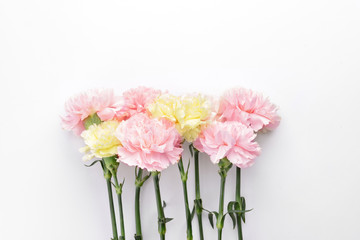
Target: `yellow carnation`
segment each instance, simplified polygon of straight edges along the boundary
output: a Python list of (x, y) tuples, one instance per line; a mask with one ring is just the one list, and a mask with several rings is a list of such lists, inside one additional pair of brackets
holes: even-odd
[(121, 145), (120, 141), (115, 137), (115, 131), (120, 123), (116, 121), (106, 121), (99, 124), (99, 125), (95, 124), (91, 125), (87, 130), (83, 131), (81, 135), (85, 142), (86, 146), (79, 150), (87, 154), (82, 158), (85, 160), (90, 160), (96, 157), (100, 158), (105, 157), (109, 157), (117, 154), (117, 147)]
[(198, 136), (201, 130), (202, 125), (206, 124), (211, 114), (211, 106), (210, 101), (206, 97), (199, 94), (197, 95), (187, 95), (180, 97), (167, 94), (164, 94), (159, 96), (155, 99), (154, 103), (150, 105), (148, 109), (151, 113), (153, 117), (162, 118), (162, 117), (166, 118), (175, 123), (176, 128), (181, 135), (189, 142), (194, 141)]

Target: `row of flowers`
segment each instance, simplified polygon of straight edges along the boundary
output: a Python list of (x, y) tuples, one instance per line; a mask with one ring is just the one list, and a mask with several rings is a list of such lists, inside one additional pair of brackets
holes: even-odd
[[(122, 189), (123, 183), (118, 182), (117, 172), (120, 162), (135, 167), (136, 181), (135, 211), (136, 227), (135, 240), (142, 239), (140, 211), (140, 190), (145, 181), (151, 176), (153, 177), (157, 203), (158, 217), (158, 227), (160, 239), (165, 239), (166, 225), (171, 219), (165, 217), (160, 192), (159, 177), (161, 172), (171, 165), (177, 164), (183, 185), (188, 240), (193, 239), (192, 232), (192, 220), (196, 212), (199, 225), (200, 240), (204, 239), (202, 220), (203, 211), (207, 211), (210, 222), (214, 228), (213, 219), (215, 215), (219, 240), (221, 239), (225, 216), (229, 215), (237, 226), (238, 232), (238, 239), (243, 239), (242, 232), (242, 221), (245, 222), (245, 199), (241, 196), (240, 189), (241, 169), (253, 165), (255, 159), (260, 153), (260, 146), (255, 140), (257, 134), (271, 130), (277, 127), (280, 121), (277, 111), (277, 107), (261, 94), (248, 89), (237, 88), (226, 91), (220, 98), (216, 99), (200, 94), (192, 94), (177, 96), (162, 91), (144, 87), (127, 90), (121, 95), (116, 95), (112, 89), (96, 89), (81, 93), (69, 99), (65, 105), (65, 113), (62, 117), (62, 124), (63, 128), (81, 136), (87, 145), (79, 150), (85, 154), (83, 159), (87, 161), (93, 160), (91, 166), (99, 162), (103, 169), (108, 189), (113, 235), (113, 240), (125, 240), (125, 233), (122, 200)], [(220, 199), (218, 211), (210, 211), (203, 207), (203, 202), (200, 194), (199, 171), (199, 152), (207, 153), (214, 164), (218, 164), (221, 181), (220, 188)], [(189, 164), (185, 167), (182, 158), (183, 144), (186, 140), (190, 145), (190, 150), (195, 170), (195, 186), (196, 194), (193, 211), (190, 210), (187, 188), (187, 183)], [(236, 165), (236, 199), (228, 203), (227, 212), (224, 212), (224, 197), (226, 176), (232, 165)], [(120, 227), (121, 232), (119, 237), (117, 230), (112, 191), (115, 187), (119, 205)]]

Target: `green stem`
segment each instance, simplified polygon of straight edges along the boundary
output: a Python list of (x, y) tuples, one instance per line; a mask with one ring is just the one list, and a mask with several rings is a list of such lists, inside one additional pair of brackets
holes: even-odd
[[(140, 194), (141, 186), (136, 184), (135, 197), (135, 216), (136, 230), (135, 239), (138, 240), (142, 240), (141, 220), (140, 215)], [(138, 175), (142, 180), (142, 169), (139, 169), (138, 171)]]
[[(241, 168), (237, 167), (236, 168), (236, 192), (235, 194), (236, 198), (236, 202), (238, 202), (239, 206), (240, 207), (236, 210), (243, 210), (245, 209), (242, 209), (241, 194)], [(237, 213), (236, 216), (237, 225), (238, 233), (238, 240), (243, 240), (242, 229), (241, 213)]]
[(219, 207), (217, 223), (218, 233), (218, 240), (221, 240), (222, 238), (223, 221), (222, 220), (223, 216), (224, 204), (224, 194), (226, 178), (226, 173), (225, 175), (221, 175), (220, 193), (219, 202)]
[(187, 171), (185, 172), (184, 170), (182, 158), (181, 157), (178, 164), (182, 182), (184, 199), (185, 208), (187, 227), (187, 240), (191, 240), (193, 239), (192, 230), (191, 215), (189, 207), (188, 197), (187, 184)]
[(110, 209), (111, 217), (112, 226), (113, 234), (113, 238), (114, 240), (118, 240), (118, 236), (117, 232), (116, 221), (114, 209), (113, 197), (112, 192), (111, 180), (107, 178), (106, 178), (108, 193)]
[(117, 194), (119, 209), (120, 223), (121, 235), (119, 239), (120, 240), (125, 240), (125, 234), (124, 219), (123, 212), (122, 199), (122, 195), (121, 190), (122, 192), (122, 186), (119, 185), (118, 180), (115, 172), (113, 175), (114, 182), (115, 180), (115, 185), (117, 189)]
[(200, 194), (200, 189), (199, 170), (199, 151), (194, 148), (193, 147), (194, 153), (194, 158), (195, 178), (195, 191), (196, 195), (195, 202), (195, 209), (197, 216), (198, 221), (199, 231), (200, 240), (204, 240), (203, 228), (202, 219), (202, 202)]
[(156, 197), (157, 206), (158, 216), (158, 231), (160, 236), (160, 240), (165, 240), (166, 226), (165, 221), (166, 221), (163, 208), (160, 192), (159, 179), (159, 172), (155, 171), (157, 172), (152, 172), (154, 185)]

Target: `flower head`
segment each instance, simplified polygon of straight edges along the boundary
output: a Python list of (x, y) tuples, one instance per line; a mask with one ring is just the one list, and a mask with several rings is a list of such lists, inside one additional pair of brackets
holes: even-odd
[(205, 128), (194, 143), (194, 145), (200, 152), (204, 152), (208, 154), (212, 162), (217, 164), (221, 159), (226, 157), (229, 161), (238, 167), (243, 168), (251, 166), (254, 162), (255, 157), (260, 154), (260, 147), (254, 140), (256, 136), (252, 129), (238, 122), (214, 122)]
[(146, 113), (148, 105), (152, 103), (157, 96), (161, 94), (161, 91), (146, 87), (136, 87), (138, 88), (131, 89), (123, 93), (123, 100), (124, 102), (121, 110), (121, 114), (123, 115), (125, 119), (127, 119), (134, 115), (138, 113)]
[(219, 104), (218, 117), (220, 121), (237, 121), (242, 123), (250, 127), (255, 131), (264, 130), (271, 130), (275, 128), (279, 125), (280, 119), (277, 113), (277, 107), (270, 102), (268, 98), (264, 98), (262, 94), (254, 92), (252, 90), (241, 88), (236, 88), (227, 91), (221, 98)]
[(121, 98), (114, 95), (113, 89), (93, 89), (79, 94), (69, 99), (65, 104), (65, 110), (66, 114), (62, 118), (62, 125), (64, 129), (68, 130), (72, 130), (76, 135), (80, 135), (85, 129), (83, 123), (86, 118), (95, 113), (96, 113), (102, 121), (105, 121), (114, 119), (118, 119), (118, 113), (121, 107)]
[(175, 123), (176, 128), (181, 135), (183, 137), (189, 142), (194, 141), (198, 136), (200, 132), (202, 126), (206, 124), (211, 116), (212, 110), (212, 104), (208, 98), (200, 94), (196, 95), (187, 95), (179, 97), (167, 94), (164, 94), (159, 96), (155, 99), (154, 103), (149, 106), (149, 110), (153, 117), (161, 118), (165, 118)]
[(165, 119), (154, 119), (143, 113), (139, 113), (125, 121), (121, 122), (116, 132), (116, 135), (122, 144), (122, 147), (118, 148), (119, 161), (123, 162), (131, 166), (137, 166), (143, 169), (145, 168), (149, 171), (161, 171), (168, 167), (170, 164), (174, 164), (178, 161), (183, 150), (181, 147), (181, 138), (179, 134), (172, 123)]
[(115, 132), (120, 122), (114, 121), (106, 121), (99, 124), (95, 124), (91, 125), (88, 129), (82, 132), (81, 136), (84, 140), (87, 146), (80, 149), (81, 152), (85, 152), (86, 154), (83, 159), (86, 160), (91, 160), (92, 158), (99, 157), (97, 158), (109, 157), (117, 154), (117, 149), (121, 144), (119, 140), (115, 137)]

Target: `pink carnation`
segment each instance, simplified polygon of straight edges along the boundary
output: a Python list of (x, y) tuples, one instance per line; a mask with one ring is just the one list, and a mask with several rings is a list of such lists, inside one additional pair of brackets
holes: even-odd
[(139, 113), (125, 121), (121, 122), (116, 132), (116, 136), (120, 141), (123, 146), (118, 148), (119, 160), (131, 166), (137, 166), (143, 169), (145, 168), (149, 171), (161, 171), (167, 168), (171, 164), (177, 163), (183, 150), (181, 147), (181, 138), (179, 134), (172, 123), (164, 119), (159, 120), (150, 118), (147, 114)]
[(212, 162), (216, 164), (223, 158), (225, 157), (236, 166), (241, 168), (245, 168), (253, 165), (255, 157), (260, 154), (260, 148), (257, 142), (253, 141), (255, 139), (256, 135), (252, 129), (238, 122), (213, 122), (212, 124), (205, 128), (197, 139), (193, 144), (200, 152), (204, 152), (208, 154)]
[(121, 108), (121, 113), (126, 119), (138, 113), (145, 113), (149, 104), (153, 103), (154, 99), (159, 95), (161, 94), (161, 91), (146, 87), (141, 86), (133, 89), (131, 89), (123, 93), (123, 99), (124, 103), (122, 109)]
[(218, 117), (220, 121), (237, 121), (242, 123), (250, 127), (255, 131), (258, 131), (262, 129), (266, 130), (272, 130), (278, 126), (280, 121), (280, 118), (277, 113), (277, 107), (270, 102), (268, 98), (264, 98), (262, 94), (254, 92), (252, 90), (241, 88), (236, 88), (228, 91), (222, 96), (220, 100), (218, 113)]
[(90, 115), (96, 113), (102, 121), (110, 120), (118, 117), (118, 113), (121, 107), (121, 98), (114, 95), (113, 89), (93, 89), (79, 94), (74, 96), (68, 100), (65, 104), (65, 110), (66, 114), (62, 118), (62, 125), (64, 129), (68, 130), (72, 130), (76, 135), (80, 135), (84, 129), (83, 120), (87, 118)]

